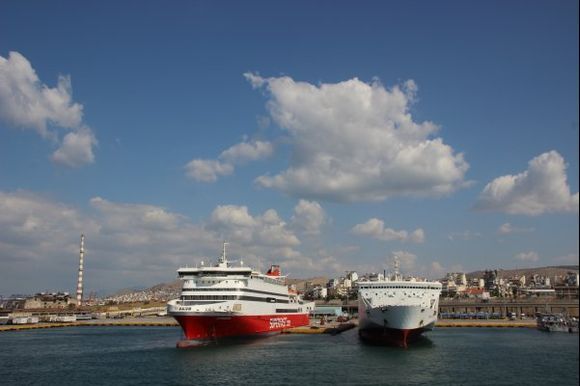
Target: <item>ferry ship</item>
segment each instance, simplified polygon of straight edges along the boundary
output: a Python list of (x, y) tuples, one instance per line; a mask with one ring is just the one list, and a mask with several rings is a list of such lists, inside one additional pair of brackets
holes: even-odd
[(395, 273), (389, 277), (382, 275), (375, 275), (368, 280), (358, 282), (358, 293), (359, 335), (362, 340), (372, 343), (397, 345), (403, 347), (407, 347), (408, 343), (414, 341), (424, 332), (432, 329), (437, 319), (439, 298), (442, 287), (442, 283), (431, 281), (420, 281), (413, 277), (403, 278), (398, 271), (398, 261), (395, 261)]
[(309, 314), (314, 308), (314, 302), (304, 302), (295, 291), (285, 285), (285, 277), (281, 275), (280, 267), (273, 264), (266, 274), (255, 271), (241, 262), (238, 266), (233, 266), (226, 258), (226, 243), (224, 243), (222, 255), (214, 266), (200, 266), (193, 268), (179, 268), (177, 273), (183, 284), (180, 298), (169, 301), (167, 305), (167, 314), (174, 317), (181, 326), (186, 339), (178, 343), (179, 348), (229, 337), (256, 336), (282, 332), (282, 330), (309, 324)]

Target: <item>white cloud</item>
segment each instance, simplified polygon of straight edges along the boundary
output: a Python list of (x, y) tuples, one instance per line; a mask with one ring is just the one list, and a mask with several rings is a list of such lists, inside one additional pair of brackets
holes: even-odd
[(405, 274), (414, 274), (416, 267), (417, 261), (417, 257), (415, 254), (405, 251), (394, 251), (391, 255), (390, 267), (394, 259), (398, 259), (400, 266), (400, 270)]
[(257, 140), (250, 142), (245, 141), (237, 144), (229, 148), (222, 152), (219, 158), (227, 162), (234, 164), (238, 164), (243, 162), (259, 160), (270, 156), (273, 152), (273, 146), (270, 142)]
[(270, 209), (259, 215), (252, 216), (246, 207), (229, 205), (217, 206), (206, 220), (195, 223), (185, 216), (154, 205), (113, 202), (100, 197), (91, 198), (89, 210), (84, 211), (29, 192), (0, 192), (0, 265), (2, 269), (0, 293), (7, 291), (74, 290), (78, 265), (78, 246), (80, 233), (86, 234), (86, 289), (100, 289), (150, 285), (174, 279), (174, 270), (187, 264), (192, 265), (202, 260), (212, 264), (219, 254), (222, 240), (230, 241), (229, 256), (244, 259), (245, 264), (257, 269), (265, 269), (269, 263), (280, 263), (286, 272), (291, 267), (304, 272), (305, 267), (316, 266), (309, 257), (296, 250), (301, 242), (275, 210)]
[(526, 228), (516, 227), (509, 223), (504, 223), (498, 228), (497, 233), (501, 235), (505, 235), (517, 233), (522, 233), (533, 232), (535, 228)]
[(468, 230), (466, 230), (462, 232), (453, 232), (448, 235), (448, 239), (451, 241), (462, 240), (466, 241), (481, 237), (481, 233)]
[(395, 240), (404, 242), (423, 243), (425, 238), (425, 235), (423, 229), (419, 228), (411, 232), (404, 230), (395, 230), (391, 228), (385, 228), (384, 221), (376, 218), (371, 218), (365, 223), (356, 225), (350, 230), (353, 233), (360, 236), (365, 236), (380, 240), (387, 241)]
[(185, 166), (187, 176), (197, 181), (204, 182), (216, 182), (219, 176), (224, 176), (232, 174), (236, 165), (244, 164), (249, 161), (254, 161), (269, 157), (273, 152), (274, 146), (269, 142), (256, 140), (249, 142), (245, 139), (244, 141), (232, 146), (221, 153), (217, 160), (207, 159), (194, 159)]
[(253, 216), (248, 212), (248, 208), (244, 206), (229, 205), (217, 206), (212, 213), (208, 228), (220, 234), (225, 239), (234, 241), (246, 246), (257, 245), (261, 245), (292, 248), (300, 244), (300, 242), (296, 235), (288, 229), (287, 225), (279, 216), (275, 210), (271, 209), (267, 210), (260, 216)]
[(35, 129), (44, 137), (50, 136), (47, 126), (49, 123), (68, 128), (78, 127), (82, 120), (82, 105), (72, 102), (70, 77), (59, 76), (57, 88), (51, 88), (41, 83), (35, 71), (28, 60), (18, 52), (10, 52), (7, 59), (0, 56), (0, 117), (15, 126)]
[(539, 256), (536, 252), (532, 251), (528, 251), (530, 252), (523, 252), (516, 255), (513, 257), (517, 260), (525, 262), (536, 262), (539, 260)]
[(238, 228), (247, 227), (254, 227), (256, 223), (253, 217), (248, 213), (248, 208), (244, 206), (225, 205), (223, 206), (219, 206), (211, 213), (211, 223), (215, 225)]
[(212, 160), (194, 159), (185, 166), (187, 176), (201, 182), (215, 182), (218, 178), (218, 176), (223, 176), (232, 174), (235, 168), (230, 164), (221, 162), (217, 160)]
[(75, 167), (81, 166), (85, 164), (89, 164), (94, 162), (93, 147), (97, 145), (97, 141), (92, 131), (86, 127), (66, 134), (60, 147), (53, 153), (52, 160), (57, 163), (63, 164), (68, 166)]
[(104, 199), (100, 197), (95, 197), (90, 200), (91, 206), (97, 210), (103, 217), (101, 223), (113, 232), (128, 231), (135, 228), (144, 228), (154, 231), (173, 231), (177, 230), (179, 226), (185, 225), (187, 221), (185, 217), (168, 211), (160, 207), (150, 205), (138, 204), (115, 203)]
[[(0, 242), (4, 245), (11, 243), (26, 245), (30, 240), (34, 239), (45, 245), (51, 244), (62, 236), (61, 228), (81, 230), (86, 224), (81, 214), (75, 209), (60, 203), (55, 203), (44, 197), (25, 191), (18, 191), (14, 193), (5, 193), (0, 191)], [(29, 247), (34, 248), (35, 242)]]
[(300, 200), (294, 209), (294, 214), (291, 222), (293, 227), (297, 228), (307, 235), (316, 235), (320, 233), (320, 229), (327, 222), (327, 217), (323, 209), (319, 203), (315, 201)]
[(510, 214), (539, 215), (545, 213), (565, 212), (578, 213), (579, 203), (579, 192), (571, 195), (565, 171), (566, 167), (565, 161), (557, 151), (551, 151), (542, 154), (529, 161), (528, 170), (516, 175), (507, 175), (499, 177), (487, 184), (475, 205), (475, 209), (504, 212)]
[(41, 82), (31, 64), (24, 56), (17, 52), (10, 52), (8, 58), (0, 57), (0, 119), (13, 126), (37, 131), (41, 136), (58, 142), (59, 133), (51, 128), (58, 127), (68, 131), (60, 147), (53, 155), (53, 161), (69, 166), (79, 166), (83, 164), (94, 162), (92, 148), (97, 142), (90, 128), (83, 124), (83, 106), (72, 101), (72, 90), (70, 76), (59, 76), (57, 86), (53, 89)]
[(290, 134), (293, 156), (288, 169), (274, 176), (263, 175), (256, 180), (259, 185), (280, 190), (294, 196), (326, 199), (338, 201), (380, 201), (392, 196), (438, 196), (448, 194), (465, 184), (463, 178), (468, 166), (461, 153), (457, 154), (439, 138), (431, 138), (439, 128), (431, 122), (415, 123), (409, 111), (417, 90), (416, 84), (411, 80), (387, 90), (377, 81), (368, 84), (355, 78), (339, 83), (314, 85), (304, 82), (296, 82), (289, 77), (265, 78), (247, 72), (245, 76), (254, 88), (265, 88), (270, 98), (267, 104), (272, 119)]

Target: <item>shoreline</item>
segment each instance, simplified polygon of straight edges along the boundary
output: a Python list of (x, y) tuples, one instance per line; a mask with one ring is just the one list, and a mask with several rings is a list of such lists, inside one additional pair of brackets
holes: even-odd
[[(0, 325), (0, 332), (17, 331), (23, 331), (27, 330), (72, 327), (179, 327), (178, 323), (172, 319), (168, 318), (159, 318), (162, 320), (141, 320), (137, 318), (127, 320), (101, 320), (81, 321), (65, 323), (46, 323), (15, 325)], [(435, 328), (536, 328), (536, 321), (532, 319), (524, 320), (464, 320), (443, 319), (436, 321)], [(324, 326), (314, 325), (298, 327), (282, 331), (282, 333), (289, 334), (331, 334), (337, 330), (342, 325), (334, 323)]]

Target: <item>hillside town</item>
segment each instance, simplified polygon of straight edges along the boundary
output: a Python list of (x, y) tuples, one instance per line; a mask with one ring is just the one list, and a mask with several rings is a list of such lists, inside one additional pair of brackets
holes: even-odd
[[(470, 277), (464, 272), (449, 272), (444, 278), (439, 280), (443, 285), (441, 297), (450, 299), (471, 298), (485, 300), (492, 298), (535, 298), (540, 297), (578, 299), (579, 275), (577, 271), (570, 271), (563, 275), (556, 275), (552, 277), (538, 274), (503, 277), (500, 270), (486, 270), (481, 277), (476, 276)], [(344, 300), (356, 299), (358, 290), (357, 285), (359, 281), (384, 280), (384, 274), (379, 273), (367, 274), (359, 276), (356, 271), (348, 271), (346, 275), (328, 280), (326, 284), (314, 284), (306, 280), (304, 288), (304, 295), (305, 299), (319, 300), (340, 299)]]
[[(490, 299), (535, 299), (539, 298), (552, 299), (579, 299), (579, 274), (577, 270), (569, 270), (565, 273), (550, 276), (536, 273), (517, 275), (505, 275), (504, 270), (484, 270), (482, 276), (460, 272), (449, 272), (440, 280), (442, 287), (441, 298), (451, 300), (471, 299), (484, 302)], [(386, 273), (359, 274), (355, 271), (348, 271), (342, 276), (325, 280), (301, 280), (292, 285), (305, 299), (323, 302), (339, 300), (346, 303), (357, 299), (358, 284), (363, 281), (383, 280)], [(112, 305), (130, 303), (163, 302), (179, 297), (180, 291), (180, 281), (162, 284), (143, 290), (126, 290), (112, 295), (100, 297), (93, 293), (83, 301), (83, 306)], [(67, 292), (41, 292), (33, 295), (14, 295), (7, 297), (0, 297), (0, 310), (19, 309), (62, 308), (76, 307), (76, 299)]]

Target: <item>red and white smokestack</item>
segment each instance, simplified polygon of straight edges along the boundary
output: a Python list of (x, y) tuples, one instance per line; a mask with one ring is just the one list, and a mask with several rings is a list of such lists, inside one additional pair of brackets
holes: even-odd
[(77, 291), (76, 295), (77, 303), (77, 307), (80, 307), (82, 305), (83, 289), (83, 270), (84, 248), (84, 234), (81, 234), (80, 249), (80, 256), (78, 276)]

